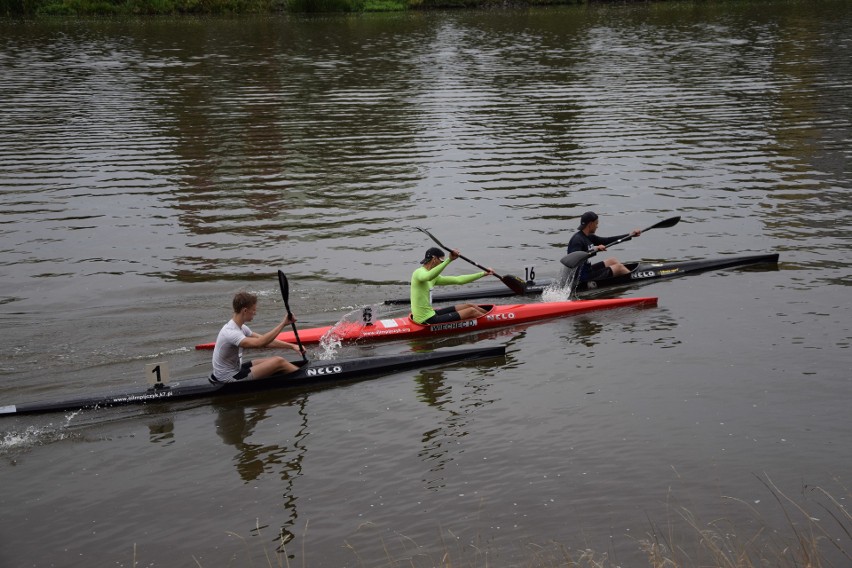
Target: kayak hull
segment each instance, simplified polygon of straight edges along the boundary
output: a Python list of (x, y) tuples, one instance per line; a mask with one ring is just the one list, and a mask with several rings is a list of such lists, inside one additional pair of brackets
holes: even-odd
[(61, 401), (49, 401), (0, 406), (0, 416), (32, 414), (134, 405), (174, 402), (193, 399), (269, 390), (291, 390), (333, 384), (337, 384), (391, 374), (415, 368), (505, 356), (505, 346), (436, 350), (430, 352), (324, 361), (294, 362), (301, 368), (293, 373), (272, 376), (264, 379), (218, 383), (213, 383), (206, 379), (198, 379), (150, 388), (141, 391), (108, 393)]
[[(478, 318), (428, 325), (417, 324), (408, 317), (365, 322), (342, 322), (336, 325), (298, 330), (299, 338), (303, 344), (319, 343), (326, 334), (340, 341), (403, 339), (443, 336), (449, 334), (483, 330), (599, 310), (627, 307), (656, 306), (657, 297), (602, 299), (503, 305), (481, 305), (489, 311)], [(278, 334), (277, 339), (290, 343), (296, 343), (292, 330)], [(213, 349), (215, 343), (196, 344), (196, 349)]]
[(671, 278), (714, 270), (718, 270), (760, 264), (767, 264), (778, 265), (779, 254), (768, 254), (766, 255), (757, 255), (665, 263), (639, 262), (626, 263), (625, 266), (631, 270), (629, 274), (614, 277), (598, 281), (579, 283), (578, 291), (588, 290), (639, 283), (647, 281)]
[[(577, 287), (577, 292), (620, 286), (625, 286), (716, 270), (762, 264), (777, 265), (779, 258), (778, 254), (741, 256), (699, 260), (660, 263), (652, 262), (632, 262), (624, 264), (631, 270), (629, 274), (587, 283), (580, 283)], [(499, 298), (516, 296), (515, 292), (503, 285), (476, 288), (464, 287), (452, 292), (433, 294), (433, 303), (468, 301), (485, 298)], [(556, 284), (556, 279), (545, 278), (526, 282), (523, 296), (539, 296), (550, 286)], [(409, 304), (409, 299), (401, 299), (385, 300), (386, 305)]]

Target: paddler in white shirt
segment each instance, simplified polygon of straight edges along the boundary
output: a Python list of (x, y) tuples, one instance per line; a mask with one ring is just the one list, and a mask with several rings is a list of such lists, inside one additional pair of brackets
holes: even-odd
[(247, 292), (238, 292), (233, 299), (233, 318), (223, 326), (217, 337), (212, 357), (213, 379), (218, 382), (259, 379), (278, 373), (289, 373), (299, 369), (294, 364), (279, 356), (243, 361), (243, 349), (248, 348), (259, 348), (268, 347), (287, 348), (303, 353), (298, 345), (276, 340), (284, 327), (296, 321), (294, 316), (288, 315), (274, 328), (262, 335), (253, 332), (246, 324), (252, 321), (257, 312), (257, 296)]

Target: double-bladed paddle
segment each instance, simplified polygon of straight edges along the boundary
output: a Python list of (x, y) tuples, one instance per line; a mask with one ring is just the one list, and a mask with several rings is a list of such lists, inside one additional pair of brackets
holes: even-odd
[[(526, 289), (524, 281), (513, 275), (501, 276), (495, 272), (492, 274), (499, 279), (514, 292), (519, 295), (525, 294)], [(443, 244), (428, 231), (426, 229), (419, 227), (415, 227), (420, 231), (427, 235), (437, 244), (442, 248), (448, 251), (454, 250)], [(458, 257), (483, 270), (487, 271), (487, 268), (469, 259), (462, 255)]]
[(291, 320), (291, 326), (301, 353), (304, 361), (307, 361), (306, 352), (299, 338), (295, 323), (292, 321), (293, 315), (289, 306), (289, 284), (286, 275), (280, 270), (278, 270), (278, 277), (280, 289), (287, 313)]
[[(584, 262), (587, 259), (597, 254), (597, 250), (589, 252), (579, 251), (573, 252), (563, 257), (560, 261), (563, 265), (569, 268), (573, 268)], [(675, 216), (659, 222), (643, 230), (643, 233), (656, 228), (667, 228), (676, 225), (680, 220), (681, 216)], [(630, 240), (634, 237), (628, 235), (609, 244), (607, 248)]]

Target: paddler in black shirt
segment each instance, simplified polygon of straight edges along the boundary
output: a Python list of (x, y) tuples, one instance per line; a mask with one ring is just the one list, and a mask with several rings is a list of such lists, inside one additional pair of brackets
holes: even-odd
[[(595, 234), (599, 224), (598, 215), (592, 211), (588, 211), (581, 216), (578, 232), (573, 235), (568, 244), (567, 254), (578, 251), (586, 252), (605, 251), (608, 244), (628, 236), (627, 234), (610, 237), (600, 237)], [(593, 263), (586, 261), (579, 272), (579, 282), (593, 281), (630, 273), (629, 269), (612, 256), (601, 262)], [(629, 235), (637, 238), (641, 233), (641, 229), (634, 229)]]

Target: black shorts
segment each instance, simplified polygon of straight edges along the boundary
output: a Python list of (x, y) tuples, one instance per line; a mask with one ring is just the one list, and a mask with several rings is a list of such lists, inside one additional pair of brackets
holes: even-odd
[(424, 324), (433, 324), (457, 321), (461, 320), (460, 314), (456, 311), (454, 306), (450, 306), (448, 307), (437, 310), (435, 314), (424, 322)]
[(242, 363), (241, 368), (239, 372), (233, 376), (233, 380), (237, 381), (247, 379), (245, 378), (250, 378), (251, 372), (251, 368), (253, 363), (252, 361), (249, 361)]
[(248, 361), (241, 364), (241, 368), (231, 379), (225, 380), (220, 379), (211, 373), (208, 381), (213, 384), (219, 384), (248, 379), (253, 379), (253, 375), (251, 374), (251, 370), (253, 363), (252, 361)]
[(592, 264), (589, 270), (588, 276), (588, 280), (592, 281), (599, 280), (612, 277), (613, 273), (611, 268), (606, 266), (604, 262), (597, 262), (599, 263)]

